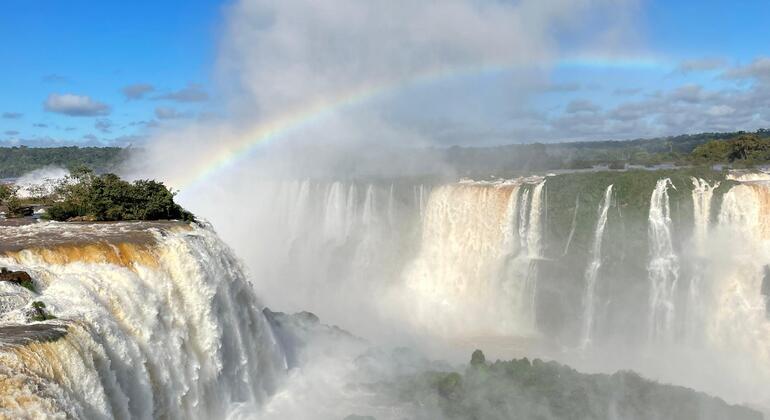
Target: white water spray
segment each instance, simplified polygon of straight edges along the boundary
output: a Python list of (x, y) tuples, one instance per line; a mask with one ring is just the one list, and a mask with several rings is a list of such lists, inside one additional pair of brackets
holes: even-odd
[[(31, 272), (41, 293), (33, 299), (42, 302), (59, 319), (31, 325), (46, 327), (66, 326), (69, 333), (57, 340), (17, 346), (0, 345), (0, 383), (4, 385), (0, 398), (0, 415), (12, 418), (34, 417), (107, 418), (211, 418), (225, 413), (236, 404), (262, 404), (275, 388), (285, 368), (285, 361), (238, 262), (226, 246), (209, 229), (180, 228), (155, 231), (154, 243), (145, 245), (121, 243), (77, 245), (48, 249), (29, 249), (0, 256), (0, 265)], [(78, 236), (80, 231), (101, 237), (88, 229), (114, 230), (119, 233), (122, 227), (118, 224), (98, 227), (68, 226), (67, 233)], [(23, 306), (2, 314), (2, 323), (7, 326), (22, 317)], [(6, 228), (3, 234), (12, 238), (44, 227)]]
[(650, 285), (648, 324), (649, 330), (649, 339), (654, 340), (669, 340), (673, 338), (673, 332), (675, 312), (675, 298), (679, 274), (679, 264), (673, 245), (668, 187), (673, 185), (668, 177), (658, 181), (651, 197), (648, 222), (648, 236), (650, 251), (650, 260), (648, 266), (648, 273)]
[(606, 189), (603, 200), (598, 210), (598, 218), (593, 240), (592, 254), (592, 259), (586, 271), (585, 277), (586, 281), (583, 302), (584, 311), (583, 320), (581, 346), (586, 349), (591, 342), (594, 324), (595, 304), (595, 291), (597, 278), (602, 261), (601, 247), (605, 227), (607, 222), (608, 212), (612, 199), (612, 193), (613, 185), (611, 184)]

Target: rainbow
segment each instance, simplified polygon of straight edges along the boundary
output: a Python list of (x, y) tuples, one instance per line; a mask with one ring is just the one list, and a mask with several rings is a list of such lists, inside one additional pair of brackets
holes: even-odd
[[(236, 141), (221, 149), (214, 155), (203, 161), (190, 171), (190, 175), (176, 182), (175, 187), (183, 190), (191, 187), (209, 178), (226, 168), (232, 166), (255, 152), (259, 147), (263, 147), (292, 132), (314, 124), (341, 110), (354, 107), (384, 94), (412, 87), (428, 84), (444, 82), (462, 77), (501, 74), (514, 68), (509, 64), (486, 63), (481, 65), (465, 66), (457, 68), (445, 68), (424, 73), (411, 78), (367, 85), (358, 87), (329, 98), (312, 102), (260, 124), (249, 130)], [(619, 68), (657, 69), (668, 67), (668, 63), (654, 58), (585, 56), (562, 59), (557, 62), (557, 67)]]

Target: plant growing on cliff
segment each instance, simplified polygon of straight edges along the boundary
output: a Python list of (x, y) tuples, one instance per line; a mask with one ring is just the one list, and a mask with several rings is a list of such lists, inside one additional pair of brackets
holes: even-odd
[(8, 216), (11, 217), (19, 216), (23, 207), (24, 207), (22, 202), (18, 195), (18, 187), (11, 185), (3, 185), (4, 189), (0, 190), (0, 204), (2, 204), (6, 207)]
[(10, 184), (0, 184), (0, 203), (3, 203), (6, 199), (10, 197), (13, 192), (13, 188), (15, 188)]
[(34, 321), (40, 322), (53, 319), (57, 318), (46, 310), (46, 305), (42, 302), (38, 301), (34, 301), (31, 306), (34, 312), (30, 319)]
[(47, 209), (47, 217), (54, 220), (62, 221), (77, 218), (84, 220), (103, 221), (175, 219), (189, 221), (195, 220), (193, 215), (174, 202), (174, 194), (163, 183), (151, 180), (138, 180), (130, 183), (111, 173), (97, 175), (87, 168), (76, 168), (56, 189), (56, 202)]

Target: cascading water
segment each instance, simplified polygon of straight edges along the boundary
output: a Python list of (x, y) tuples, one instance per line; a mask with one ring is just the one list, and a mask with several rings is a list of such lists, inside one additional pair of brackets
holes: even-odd
[(613, 186), (611, 183), (606, 189), (603, 200), (598, 210), (598, 218), (593, 241), (592, 254), (592, 259), (586, 271), (585, 277), (586, 281), (583, 302), (584, 309), (581, 345), (585, 349), (591, 342), (593, 329), (595, 308), (595, 290), (597, 278), (602, 261), (601, 249), (605, 226), (607, 222), (608, 211), (611, 204)]
[(519, 230), (526, 239), (526, 253), (524, 257), (527, 262), (527, 267), (525, 277), (526, 281), (522, 290), (524, 299), (520, 304), (520, 311), (523, 315), (525, 324), (534, 332), (536, 320), (536, 302), (538, 271), (538, 260), (543, 257), (543, 217), (544, 208), (543, 203), (545, 182), (544, 180), (537, 183), (532, 190), (531, 197), (531, 202), (529, 206), (529, 216), (525, 227), (520, 226)]
[[(763, 386), (770, 377), (770, 326), (762, 286), (770, 257), (770, 188), (759, 181), (740, 182), (723, 194), (717, 182), (692, 179), (692, 194), (677, 194), (669, 188), (689, 189), (688, 178), (647, 179), (642, 190), (652, 197), (627, 192), (633, 184), (611, 176), (581, 184), (580, 197), (562, 195), (580, 180), (549, 177), (547, 202), (544, 178), (413, 186), (405, 183), (292, 181), (257, 183), (263, 199), (249, 209), (242, 222), (258, 229), (239, 228), (232, 236), (249, 262), (256, 290), (278, 310), (310, 310), (362, 336), (371, 337), (371, 311), (417, 325), (419, 332), (451, 337), (528, 336), (526, 342), (549, 339), (567, 352), (581, 345), (592, 351), (574, 352), (584, 359), (628, 352), (629, 363), (612, 367), (648, 370), (664, 381), (698, 386), (736, 402), (769, 400)], [(26, 324), (32, 300), (42, 301), (59, 319), (25, 325), (15, 338), (0, 345), (1, 414), (11, 418), (31, 409), (43, 415), (96, 418), (213, 417), (237, 406), (249, 413), (260, 406), (283, 376), (282, 350), (274, 342), (254, 294), (230, 251), (207, 228), (147, 227), (149, 238), (140, 240), (130, 224), (101, 225), (43, 224), (0, 230), (0, 234), (22, 242), (12, 249), (0, 241), (0, 265), (33, 273), (40, 295), (0, 281), (0, 324)], [(670, 339), (684, 325), (699, 336), (685, 354), (712, 368), (719, 380), (688, 381), (692, 372), (666, 374), (639, 362), (632, 349), (644, 340), (652, 340), (646, 355), (684, 365), (679, 342)], [(67, 231), (68, 246), (52, 244), (45, 237), (58, 229)], [(692, 226), (692, 247), (676, 242), (685, 238)], [(690, 280), (678, 293), (678, 277)], [(0, 331), (0, 342), (9, 335)]]
[(411, 303), (416, 310), (416, 320), (421, 325), (450, 335), (471, 331), (476, 334), (505, 332), (519, 334), (532, 332), (534, 320), (534, 296), (536, 288), (535, 259), (540, 258), (542, 243), (541, 225), (543, 181), (539, 180), (534, 185), (520, 181), (499, 184), (465, 183), (446, 185), (434, 189), (428, 201), (422, 226), (422, 235), (420, 251), (416, 258), (407, 268), (404, 275)]
[[(0, 418), (46, 417), (91, 418), (210, 418), (225, 413), (238, 404), (260, 405), (275, 388), (286, 367), (282, 351), (276, 343), (252, 289), (231, 251), (207, 228), (181, 226), (138, 229), (142, 224), (70, 225), (43, 224), (16, 228), (3, 227), (0, 266), (27, 271), (34, 279), (39, 294), (5, 283), (0, 298), (4, 303), (0, 321), (3, 339), (0, 346)], [(27, 324), (27, 315), (32, 301), (41, 302), (57, 319)], [(15, 250), (8, 244), (19, 238), (33, 238), (38, 247), (17, 246)], [(44, 339), (28, 338), (33, 331)], [(59, 245), (38, 246), (58, 241)]]
[(688, 291), (687, 314), (685, 335), (692, 340), (701, 334), (703, 328), (701, 321), (704, 316), (703, 288), (704, 266), (703, 261), (706, 257), (706, 248), (710, 227), (711, 212), (714, 190), (719, 187), (720, 183), (716, 182), (712, 184), (701, 178), (692, 177), (693, 222), (694, 226), (693, 233), (694, 257), (696, 261), (693, 265)]
[[(738, 373), (758, 380), (770, 380), (770, 321), (766, 308), (766, 297), (761, 294), (770, 258), (770, 185), (765, 182), (737, 185), (724, 195), (719, 213), (719, 226), (714, 235), (708, 256), (710, 263), (705, 276), (710, 285), (708, 305), (708, 321), (704, 326), (710, 345), (732, 355), (733, 367)], [(765, 401), (770, 403), (770, 397), (764, 394)]]
[(650, 286), (648, 323), (650, 340), (672, 340), (674, 331), (675, 299), (679, 275), (679, 263), (673, 247), (672, 228), (668, 190), (669, 186), (673, 186), (669, 177), (658, 181), (652, 194), (650, 202), (648, 231), (650, 251), (650, 259), (648, 267)]
[(720, 183), (718, 182), (711, 184), (704, 179), (692, 177), (691, 180), (693, 184), (692, 198), (693, 202), (694, 238), (698, 254), (704, 254), (703, 245), (708, 234), (711, 214), (712, 201), (715, 189), (719, 187)]
[[(759, 367), (768, 357), (766, 314), (761, 287), (765, 265), (770, 265), (770, 201), (764, 200), (766, 187), (749, 181), (717, 190), (716, 174), (690, 180), (689, 175), (658, 179), (654, 173), (580, 173), (548, 177), (548, 202), (543, 178), (413, 185), (400, 180), (384, 183), (301, 181), (262, 182), (258, 187), (259, 207), (242, 215), (248, 226), (226, 236), (248, 260), (258, 292), (275, 308), (284, 311), (310, 310), (323, 320), (369, 338), (385, 331), (378, 326), (416, 326), (419, 336), (441, 336), (470, 341), (480, 337), (528, 336), (526, 341), (571, 350), (589, 341), (591, 350), (578, 352), (580, 360), (602, 359), (594, 366), (637, 369), (663, 381), (696, 387), (719, 394), (733, 402), (759, 401), (767, 397)], [(692, 365), (709, 364), (720, 375), (741, 384), (726, 387), (727, 381), (696, 377)], [(680, 340), (677, 334), (689, 329), (698, 341)], [(663, 360), (678, 365), (664, 369), (647, 360)], [(565, 357), (563, 353), (547, 353), (543, 357)], [(535, 355), (528, 347), (517, 355)], [(752, 363), (757, 379), (749, 381)], [(713, 224), (709, 214), (720, 215)], [(289, 220), (288, 235), (283, 220)]]

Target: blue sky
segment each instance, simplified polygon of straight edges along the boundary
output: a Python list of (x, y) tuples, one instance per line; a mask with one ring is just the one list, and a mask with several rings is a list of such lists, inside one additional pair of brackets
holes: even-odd
[[(692, 0), (674, 1), (653, 0), (635, 2), (625, 10), (632, 28), (621, 38), (631, 43), (626, 52), (621, 44), (608, 49), (601, 43), (575, 41), (579, 38), (568, 31), (560, 43), (557, 61), (531, 84), (526, 102), (514, 101), (497, 86), (504, 83), (505, 75), (466, 77), (437, 86), (413, 89), (392, 100), (386, 114), (429, 135), (441, 128), (438, 140), (447, 143), (468, 143), (462, 139), (473, 137), (479, 143), (625, 138), (707, 130), (754, 129), (767, 124), (770, 77), (770, 61), (763, 62), (768, 52), (770, 3), (764, 0), (740, 1)], [(224, 113), (220, 94), (213, 77), (219, 49), (228, 22), (223, 10), (228, 3), (213, 0), (120, 2), (8, 0), (1, 5), (0, 28), (4, 61), (0, 75), (0, 144), (120, 144), (144, 142), (156, 128)], [(449, 107), (446, 95), (452, 95), (455, 105)], [(612, 24), (597, 18), (596, 26)], [(128, 99), (125, 89), (135, 94)]]
[[(3, 47), (4, 62), (0, 80), (0, 112), (8, 114), (23, 114), (18, 118), (0, 118), (0, 139), (5, 132), (18, 131), (20, 135), (6, 137), (59, 139), (63, 141), (90, 142), (85, 136), (93, 135), (101, 140), (141, 134), (144, 128), (137, 123), (155, 120), (155, 108), (162, 107), (195, 114), (206, 107), (207, 103), (166, 100), (126, 100), (120, 89), (132, 84), (145, 83), (155, 87), (146, 97), (160, 96), (186, 88), (190, 84), (201, 84), (201, 89), (207, 92), (221, 6), (217, 1), (168, 2), (163, 1), (99, 2), (78, 0), (72, 1), (11, 0), (3, 2), (0, 17), (0, 35), (5, 41)], [(97, 116), (70, 116), (44, 110), (44, 103), (51, 93), (87, 96), (110, 107), (109, 113)], [(103, 122), (101, 130), (96, 127), (97, 120)]]

